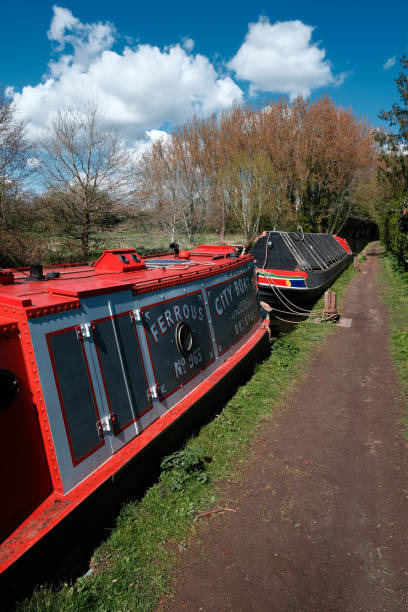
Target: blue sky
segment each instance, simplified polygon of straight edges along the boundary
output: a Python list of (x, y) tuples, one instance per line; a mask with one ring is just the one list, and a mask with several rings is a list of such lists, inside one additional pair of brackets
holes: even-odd
[(44, 0), (40, 2), (9, 2), (2, 7), (0, 26), (0, 87), (18, 106), (22, 115), (28, 120), (33, 138), (40, 133), (59, 105), (83, 103), (87, 95), (98, 98), (106, 114), (106, 121), (120, 129), (128, 141), (141, 143), (161, 130), (170, 128), (194, 113), (204, 115), (225, 109), (238, 102), (260, 103), (286, 95), (293, 98), (298, 91), (314, 99), (325, 92), (339, 104), (352, 108), (358, 117), (366, 117), (372, 124), (380, 125), (377, 115), (382, 108), (388, 109), (398, 98), (394, 79), (399, 71), (399, 59), (403, 53), (408, 54), (408, 2), (381, 3), (377, 1), (369, 2), (292, 1), (278, 2), (170, 2), (73, 1), (55, 4)]

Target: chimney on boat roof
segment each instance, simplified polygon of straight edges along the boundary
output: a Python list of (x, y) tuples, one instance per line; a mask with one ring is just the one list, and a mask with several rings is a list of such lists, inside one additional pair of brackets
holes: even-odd
[(169, 246), (170, 249), (174, 251), (174, 256), (177, 257), (179, 256), (179, 244), (176, 242), (172, 242)]
[(43, 272), (43, 266), (40, 264), (33, 264), (31, 265), (30, 266), (30, 279), (33, 280), (42, 280), (44, 279)]

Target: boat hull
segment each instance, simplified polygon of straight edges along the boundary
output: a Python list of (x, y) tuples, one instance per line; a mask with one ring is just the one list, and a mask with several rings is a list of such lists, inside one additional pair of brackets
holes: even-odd
[(306, 308), (311, 306), (333, 283), (350, 264), (352, 260), (351, 255), (328, 270), (308, 273), (307, 286), (301, 287), (276, 286), (271, 283), (263, 281), (261, 269), (258, 274), (259, 297), (261, 301), (265, 302), (278, 311), (282, 310), (290, 312), (290, 308), (298, 306)]
[(179, 448), (197, 431), (214, 417), (235, 392), (236, 388), (250, 377), (256, 364), (268, 356), (270, 349), (269, 334), (261, 328), (250, 340), (242, 345), (231, 359), (188, 398), (166, 421), (156, 422), (156, 430), (140, 438), (137, 453), (130, 449), (126, 460), (118, 459), (118, 464), (112, 467), (103, 482), (89, 482), (81, 495), (80, 491), (71, 501), (70, 507), (60, 508), (56, 514), (52, 505), (38, 513), (30, 527), (20, 532), (21, 538), (26, 539), (27, 551), (9, 562), (7, 569), (0, 575), (0, 590), (2, 594), (2, 605), (11, 605), (17, 597), (19, 599), (38, 585), (55, 580), (82, 575), (88, 570), (87, 563), (96, 545), (106, 537), (107, 526), (113, 526), (124, 500), (137, 499), (154, 483), (159, 474), (161, 459)]
[(259, 239), (251, 251), (256, 261), (260, 299), (277, 311), (291, 312), (299, 308), (309, 308), (337, 278), (350, 263), (352, 259), (352, 253), (346, 240), (329, 234), (306, 234), (302, 232), (292, 233), (272, 231), (266, 233)]
[(10, 368), (21, 390), (8, 406), (0, 407), (0, 427), (9, 434), (0, 450), (0, 465), (5, 466), (3, 481), (6, 491), (13, 491), (0, 511), (0, 572), (6, 572), (16, 561), (35, 547), (102, 487), (131, 463), (187, 412), (195, 412), (199, 403), (245, 359), (268, 341), (268, 330), (261, 318), (253, 257), (247, 255), (239, 256), (233, 249), (210, 247), (180, 256), (171, 254), (142, 261), (134, 250), (108, 251), (93, 265), (54, 269), (49, 277), (31, 279), (25, 271), (10, 271), (0, 289), (0, 369)]

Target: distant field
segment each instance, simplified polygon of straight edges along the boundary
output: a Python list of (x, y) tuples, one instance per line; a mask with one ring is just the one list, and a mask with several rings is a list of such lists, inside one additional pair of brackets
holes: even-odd
[[(171, 240), (171, 236), (162, 231), (153, 229), (147, 232), (125, 229), (107, 233), (102, 238), (103, 248), (117, 248), (134, 247), (143, 251), (148, 252), (154, 250), (161, 250), (168, 251)], [(214, 233), (205, 233), (198, 236), (195, 244), (219, 244), (220, 240), (218, 235)], [(226, 234), (226, 243), (238, 243), (243, 242), (243, 237), (239, 235)], [(188, 243), (185, 238), (176, 236), (175, 241), (178, 242), (181, 248), (186, 249), (195, 246)]]
[[(141, 255), (169, 251), (169, 245), (172, 241), (171, 237), (167, 232), (154, 228), (147, 230), (137, 230), (123, 224), (119, 227), (99, 234), (90, 241), (89, 261), (96, 260), (104, 249), (121, 248), (135, 248)], [(35, 259), (45, 264), (83, 261), (80, 241), (56, 236), (45, 236), (41, 233), (33, 232), (29, 236), (33, 245), (37, 245)], [(197, 237), (195, 244), (191, 244), (182, 236), (176, 236), (175, 241), (179, 243), (181, 249), (188, 249), (200, 244), (220, 244), (219, 236), (214, 233), (203, 233)], [(225, 242), (229, 244), (242, 244), (244, 240), (242, 235), (236, 234), (227, 234)], [(32, 263), (31, 259), (24, 262), (25, 266)]]

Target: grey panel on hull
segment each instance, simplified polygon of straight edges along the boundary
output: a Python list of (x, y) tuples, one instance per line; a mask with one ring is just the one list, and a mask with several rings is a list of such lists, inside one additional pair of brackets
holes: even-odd
[(67, 331), (50, 336), (49, 339), (53, 361), (55, 366), (57, 382), (62, 397), (63, 409), (68, 429), (71, 446), (75, 461), (78, 461), (97, 447), (101, 442), (96, 425), (98, 417), (91, 389), (91, 382), (88, 377), (85, 360), (80, 341), (77, 336), (76, 330), (72, 329)]
[(123, 356), (125, 361), (125, 366), (133, 397), (135, 401), (135, 409), (136, 415), (140, 415), (146, 411), (150, 404), (150, 397), (148, 394), (142, 359), (137, 339), (134, 325), (130, 318), (130, 315), (119, 316), (114, 319), (117, 326), (118, 338)]
[(253, 277), (253, 270), (251, 270), (233, 280), (227, 281), (212, 288), (207, 291), (212, 321), (214, 326), (216, 340), (219, 352), (222, 353), (247, 333), (254, 323), (258, 320), (260, 315), (256, 292)]
[(299, 238), (299, 234), (295, 233), (289, 233), (288, 235), (299, 252), (308, 265), (312, 269), (320, 269), (324, 268), (327, 264), (327, 255), (325, 258), (323, 253), (320, 251), (322, 250), (315, 247), (318, 245), (314, 245), (312, 240), (310, 236), (306, 236), (302, 239)]
[[(147, 307), (143, 311), (143, 324), (145, 328), (155, 376), (161, 396), (166, 396), (176, 390), (187, 381), (201, 372), (214, 358), (208, 324), (201, 292)], [(183, 355), (177, 347), (175, 335), (176, 326), (179, 321), (184, 321), (192, 331), (192, 346), (187, 355)]]
[(142, 362), (135, 332), (134, 326), (128, 313), (108, 320), (95, 322), (94, 341), (97, 348), (106, 387), (106, 391), (110, 405), (115, 417), (114, 425), (116, 430), (122, 429), (147, 409), (150, 403), (148, 397)]

